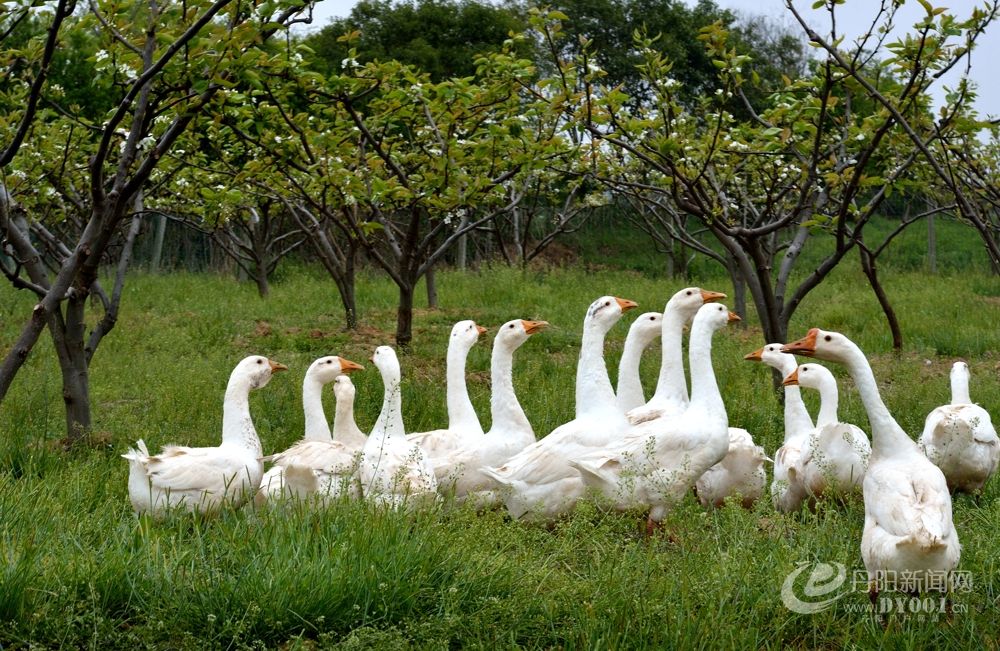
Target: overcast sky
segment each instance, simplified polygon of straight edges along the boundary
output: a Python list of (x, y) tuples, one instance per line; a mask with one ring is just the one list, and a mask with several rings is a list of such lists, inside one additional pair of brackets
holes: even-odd
[[(978, 85), (977, 109), (982, 116), (1000, 116), (1000, 85), (995, 82), (997, 75), (994, 68), (1000, 61), (1000, 23), (993, 23), (981, 38), (973, 56), (972, 78)], [(855, 38), (864, 33), (871, 24), (879, 3), (875, 0), (849, 0), (846, 4), (837, 8), (838, 31), (849, 38)], [(767, 15), (799, 32), (801, 28), (784, 6), (783, 0), (716, 0), (719, 5), (741, 12)], [(328, 23), (332, 17), (346, 16), (357, 0), (319, 0), (314, 13), (314, 29)], [(924, 10), (916, 0), (908, 0), (898, 15), (895, 34), (908, 30), (924, 15)], [(795, 4), (801, 13), (820, 34), (828, 33), (827, 13), (823, 10), (811, 10), (812, 0), (796, 0)], [(966, 17), (973, 8), (984, 3), (971, 0), (932, 0), (934, 6), (946, 6), (961, 18)], [(955, 86), (962, 66), (958, 66), (943, 81), (944, 85)], [(935, 98), (943, 98), (943, 89), (941, 80), (935, 84)]]

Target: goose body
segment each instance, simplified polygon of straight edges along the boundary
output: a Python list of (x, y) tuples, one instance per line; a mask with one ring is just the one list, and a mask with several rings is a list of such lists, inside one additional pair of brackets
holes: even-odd
[(966, 362), (955, 362), (950, 373), (952, 395), (950, 404), (935, 408), (927, 417), (920, 444), (928, 458), (941, 469), (951, 490), (977, 493), (997, 469), (1000, 458), (1000, 444), (989, 413), (981, 407), (972, 403), (969, 393), (969, 371)]
[(648, 508), (650, 523), (659, 523), (665, 517), (667, 510), (692, 488), (705, 471), (722, 460), (727, 454), (730, 440), (727, 416), (711, 364), (711, 342), (713, 333), (728, 322), (740, 319), (724, 306), (712, 303), (703, 305), (698, 311), (693, 322), (689, 349), (692, 380), (692, 391), (690, 405), (680, 416), (672, 418), (658, 418), (635, 428), (642, 434), (630, 436), (625, 444), (576, 459), (573, 464), (581, 473), (584, 483), (602, 493), (617, 509)]
[(953, 522), (951, 496), (943, 473), (922, 452), (915, 442), (905, 433), (892, 416), (882, 400), (871, 368), (862, 351), (844, 335), (814, 328), (804, 338), (783, 347), (783, 352), (805, 355), (846, 365), (856, 384), (869, 417), (872, 436), (872, 451), (863, 482), (865, 521), (861, 544), (861, 551), (873, 597), (882, 588), (894, 589), (898, 576), (931, 585), (929, 572), (950, 572), (958, 566), (961, 547)]
[(604, 338), (624, 312), (637, 306), (634, 302), (605, 295), (593, 302), (588, 309), (585, 319), (576, 379), (576, 418), (556, 428), (548, 436), (529, 446), (500, 466), (484, 468), (483, 472), (497, 483), (509, 513), (514, 519), (525, 518), (549, 521), (571, 510), (584, 492), (585, 487), (578, 472), (570, 463), (575, 458), (606, 446), (621, 436), (628, 427), (627, 419), (618, 408), (603, 356)]
[(150, 454), (144, 441), (139, 440), (135, 448), (122, 455), (129, 463), (128, 489), (131, 502), (137, 514), (149, 513), (159, 517), (174, 508), (206, 513), (216, 512), (224, 506), (239, 507), (255, 494), (260, 484), (263, 473), (261, 444), (251, 418), (248, 399), (250, 390), (266, 386), (274, 372), (286, 370), (285, 366), (261, 356), (250, 356), (242, 360), (232, 372), (227, 386), (223, 408), (222, 443), (216, 447), (193, 447), (168, 445), (157, 455)]
[(640, 376), (640, 362), (643, 351), (662, 333), (662, 314), (657, 312), (648, 312), (638, 316), (632, 324), (624, 344), (618, 372), (616, 398), (619, 409), (625, 413), (646, 403)]
[[(355, 431), (345, 422), (346, 430), (338, 437), (332, 436), (322, 404), (323, 387), (332, 382), (336, 383), (337, 378), (362, 367), (354, 362), (337, 356), (325, 356), (314, 361), (307, 370), (303, 382), (304, 437), (283, 452), (264, 457), (264, 461), (269, 461), (274, 464), (264, 475), (255, 500), (258, 505), (277, 498), (293, 496), (300, 497), (319, 492), (328, 497), (336, 497), (344, 488), (356, 497), (357, 490), (348, 488), (347, 480), (356, 470), (357, 456), (366, 439), (353, 422), (353, 411), (350, 419)], [(338, 417), (341, 411), (341, 395), (337, 395)], [(294, 478), (286, 477), (288, 469), (293, 468)], [(353, 404), (353, 384), (349, 401)]]
[(466, 380), (466, 361), (472, 347), (486, 330), (469, 319), (455, 324), (450, 335), (447, 353), (446, 389), (447, 395), (448, 428), (408, 434), (407, 439), (419, 445), (430, 458), (434, 459), (464, 445), (470, 444), (483, 435), (483, 429), (469, 397)]
[(709, 468), (696, 482), (695, 487), (698, 498), (703, 506), (721, 506), (728, 497), (739, 496), (741, 505), (749, 509), (764, 493), (767, 483), (766, 472), (763, 465), (768, 459), (762, 447), (755, 444), (750, 433), (743, 429), (728, 427), (729, 443), (728, 451), (722, 460)]
[(484, 436), (472, 440), (467, 444), (433, 460), (434, 468), (440, 490), (452, 493), (457, 500), (471, 499), (481, 508), (494, 505), (497, 501), (494, 481), (483, 472), (483, 468), (501, 465), (536, 441), (533, 429), (523, 411), (514, 391), (512, 374), (513, 354), (529, 337), (548, 325), (543, 321), (529, 321), (517, 319), (503, 324), (495, 337), (491, 362), (492, 391), (491, 400), (492, 426)]
[[(814, 429), (814, 424), (803, 402), (798, 384), (784, 385), (784, 436), (782, 446), (775, 452), (771, 496), (775, 509), (782, 512), (797, 512), (809, 497), (802, 464), (809, 432)], [(778, 371), (783, 379), (796, 370), (797, 363), (793, 355), (781, 352), (783, 344), (771, 343), (745, 356), (747, 361), (759, 361)]]
[(362, 494), (368, 500), (394, 508), (406, 505), (411, 506), (432, 503), (436, 497), (437, 484), (433, 467), (420, 446), (406, 439), (401, 410), (400, 384), (401, 380), (400, 365), (394, 350), (388, 346), (379, 346), (371, 358), (381, 374), (384, 385), (383, 406), (375, 425), (364, 445), (358, 471)]
[(820, 392), (821, 404), (815, 427), (807, 436), (804, 455), (800, 457), (799, 468), (807, 491), (814, 497), (843, 494), (860, 489), (871, 452), (871, 446), (865, 433), (857, 426), (839, 421), (838, 413), (838, 393), (836, 380), (829, 370), (819, 364), (803, 364), (785, 378), (784, 385), (798, 385), (815, 389)]

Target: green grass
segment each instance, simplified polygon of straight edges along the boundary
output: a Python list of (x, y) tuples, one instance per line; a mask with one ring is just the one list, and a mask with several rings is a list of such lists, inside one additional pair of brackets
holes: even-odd
[[(783, 579), (802, 561), (838, 562), (860, 570), (861, 502), (791, 515), (775, 514), (766, 500), (749, 512), (732, 506), (707, 513), (689, 498), (668, 519), (673, 539), (640, 537), (638, 516), (606, 514), (588, 503), (552, 529), (509, 522), (501, 514), (448, 509), (406, 516), (382, 513), (363, 504), (343, 503), (321, 512), (295, 506), (227, 513), (213, 520), (179, 516), (159, 525), (135, 519), (126, 496), (126, 464), (117, 456), (139, 437), (155, 449), (168, 442), (210, 446), (219, 440), (222, 393), (231, 368), (244, 355), (261, 352), (292, 367), (251, 397), (251, 408), (266, 453), (284, 449), (302, 434), (301, 377), (312, 358), (335, 353), (365, 364), (377, 344), (391, 343), (396, 293), (384, 278), (363, 276), (358, 284), (362, 329), (346, 333), (334, 286), (316, 270), (290, 266), (262, 302), (251, 285), (209, 275), (134, 276), (128, 281), (120, 324), (99, 349), (92, 368), (95, 426), (94, 445), (67, 455), (53, 445), (63, 434), (59, 371), (44, 337), (0, 409), (0, 643), (5, 648), (49, 647), (290, 648), (656, 648), (671, 647), (869, 648), (996, 647), (998, 580), (995, 529), (1000, 517), (1000, 492), (994, 479), (978, 505), (965, 496), (955, 499), (955, 519), (963, 544), (962, 569), (973, 573), (973, 592), (955, 597), (966, 610), (939, 622), (890, 618), (886, 629), (843, 605), (867, 603), (866, 595), (853, 591), (830, 610), (814, 615), (791, 614), (779, 599)], [(439, 272), (440, 310), (417, 310), (413, 350), (402, 356), (404, 415), (410, 430), (430, 429), (445, 423), (444, 352), (452, 322), (470, 317), (492, 329), (514, 317), (549, 320), (553, 327), (524, 344), (515, 357), (515, 388), (539, 436), (572, 417), (573, 380), (583, 312), (592, 299), (609, 292), (639, 301), (641, 310), (659, 309), (682, 282), (663, 279), (631, 259), (655, 260), (636, 245), (603, 251), (603, 263), (588, 257), (605, 245), (592, 241), (579, 253), (585, 268), (514, 270), (487, 267), (468, 274)], [(885, 283), (903, 324), (907, 350), (894, 356), (880, 310), (855, 265), (846, 265), (807, 299), (791, 324), (794, 337), (815, 325), (840, 330), (857, 341), (871, 358), (887, 403), (907, 432), (918, 433), (928, 411), (947, 400), (949, 364), (959, 356), (971, 363), (973, 398), (994, 412), (1000, 403), (998, 306), (1000, 280), (976, 271), (974, 247), (967, 238), (939, 277), (920, 273), (919, 255), (908, 249), (882, 263)], [(765, 367), (742, 362), (742, 355), (762, 345), (752, 317), (745, 326), (717, 334), (713, 356), (732, 425), (745, 427), (772, 453), (781, 440), (781, 413)], [(4, 285), (0, 290), (0, 351), (10, 346), (32, 301)], [(470, 394), (487, 426), (489, 344), (479, 344), (469, 357)], [(380, 407), (382, 385), (371, 367), (356, 376), (359, 423), (370, 428)], [(833, 368), (841, 382), (841, 418), (867, 427), (862, 406), (841, 368)], [(609, 336), (607, 359), (615, 370), (629, 317)], [(694, 283), (729, 292), (724, 276), (706, 268)], [(658, 351), (644, 359), (643, 374), (650, 383), (657, 373)]]

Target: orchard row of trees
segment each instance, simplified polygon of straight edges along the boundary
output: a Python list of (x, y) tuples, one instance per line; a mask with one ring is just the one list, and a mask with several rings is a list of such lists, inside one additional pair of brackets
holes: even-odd
[[(524, 262), (603, 205), (631, 218), (682, 262), (691, 251), (717, 261), (734, 279), (739, 307), (752, 300), (768, 341), (784, 341), (789, 320), (805, 296), (854, 250), (899, 342), (901, 338), (875, 265), (893, 237), (923, 217), (947, 210), (979, 232), (995, 270), (1000, 270), (996, 141), (981, 137), (992, 126), (969, 108), (975, 90), (963, 81), (934, 113), (928, 91), (949, 68), (969, 65), (975, 43), (998, 14), (996, 1), (961, 18), (925, 3), (926, 17), (899, 41), (887, 43), (897, 4), (887, 1), (873, 9), (872, 31), (858, 43), (845, 43), (835, 31), (817, 32), (788, 4), (802, 32), (791, 33), (735, 17), (704, 1), (691, 8), (676, 0), (606, 0), (537, 9), (423, 1), (408, 6), (363, 1), (349, 18), (306, 38), (290, 28), (311, 18), (311, 5), (300, 0), (147, 0), (38, 3), (18, 0), (0, 21), (0, 233), (0, 270), (13, 288), (33, 293), (38, 300), (0, 364), (0, 404), (44, 329), (51, 336), (62, 373), (68, 439), (76, 440), (90, 428), (89, 367), (102, 340), (115, 326), (137, 235), (148, 220), (161, 238), (168, 217), (208, 233), (267, 293), (268, 275), (288, 252), (307, 246), (333, 280), (349, 328), (359, 323), (353, 278), (361, 260), (382, 269), (399, 288), (396, 343), (410, 343), (415, 285), (446, 259), (462, 266), (470, 248), (492, 241), (510, 261)], [(887, 239), (866, 239), (866, 226), (891, 203), (908, 206)], [(816, 269), (796, 270), (805, 247), (815, 246), (826, 255)], [(832, 27), (838, 1), (826, 5)], [(814, 47), (812, 61), (803, 56), (804, 42)]]

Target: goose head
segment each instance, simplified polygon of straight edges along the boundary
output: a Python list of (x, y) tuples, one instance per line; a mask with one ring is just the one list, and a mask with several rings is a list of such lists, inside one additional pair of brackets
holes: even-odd
[(793, 355), (782, 352), (782, 348), (783, 344), (777, 343), (773, 343), (765, 345), (761, 348), (746, 355), (744, 359), (748, 361), (753, 361), (762, 362), (768, 366), (783, 372), (785, 368), (796, 364)]
[(378, 346), (370, 359), (380, 372), (386, 385), (389, 385), (392, 381), (399, 382), (401, 375), (400, 366), (397, 355), (392, 347), (388, 346)]
[(477, 342), (480, 335), (486, 333), (487, 329), (478, 325), (473, 320), (464, 320), (456, 323), (452, 329), (449, 345), (454, 344), (460, 344), (465, 350), (469, 350)]
[(826, 367), (816, 364), (809, 363), (800, 365), (787, 376), (783, 380), (783, 386), (792, 386), (796, 385), (814, 389), (819, 389), (821, 385), (828, 379), (833, 378), (831, 373)]
[(495, 338), (494, 345), (503, 347), (509, 350), (514, 350), (526, 341), (532, 335), (540, 331), (549, 325), (547, 321), (534, 321), (518, 319), (514, 319), (503, 324), (499, 329)]
[(322, 384), (326, 384), (335, 380), (338, 376), (352, 372), (356, 370), (363, 370), (364, 367), (354, 362), (338, 356), (326, 356), (315, 360), (306, 371), (306, 379), (313, 379), (318, 381)]
[(337, 403), (353, 403), (356, 393), (355, 387), (350, 379), (347, 375), (338, 375), (335, 379), (333, 385), (333, 390)]
[(717, 303), (709, 303), (702, 306), (698, 311), (695, 318), (698, 322), (706, 323), (713, 332), (727, 325), (728, 323), (741, 321), (741, 318), (736, 314), (728, 310), (727, 306)]
[(691, 320), (701, 307), (706, 304), (716, 302), (726, 298), (726, 294), (694, 287), (687, 287), (676, 292), (669, 300), (664, 311), (674, 310), (681, 314), (685, 323)]
[(662, 328), (662, 314), (658, 312), (648, 312), (640, 315), (636, 319), (632, 324), (629, 331), (628, 339), (635, 339), (642, 349), (661, 335)]
[(239, 362), (232, 372), (230, 378), (230, 383), (239, 380), (245, 381), (250, 389), (262, 388), (268, 383), (275, 372), (287, 370), (287, 366), (271, 360), (263, 356), (253, 355), (245, 358)]
[(812, 357), (826, 361), (839, 362), (845, 362), (857, 348), (847, 337), (839, 333), (822, 330), (818, 328), (811, 328), (805, 337), (793, 342), (784, 345), (780, 351), (787, 353)]
[(624, 313), (639, 305), (633, 301), (612, 296), (603, 296), (592, 303), (588, 309), (584, 324), (584, 329), (595, 328), (604, 333), (608, 332)]

